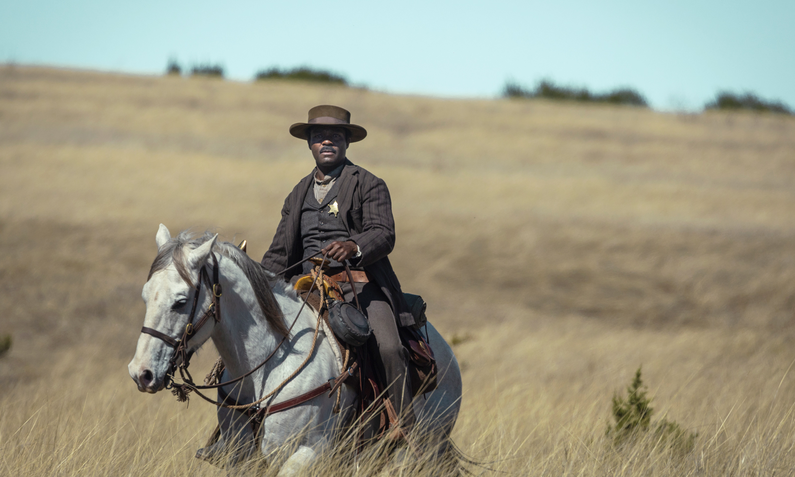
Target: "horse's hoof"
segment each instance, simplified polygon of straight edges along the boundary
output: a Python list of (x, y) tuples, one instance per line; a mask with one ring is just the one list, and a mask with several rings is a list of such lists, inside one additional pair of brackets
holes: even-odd
[(202, 460), (218, 467), (223, 468), (222, 457), (224, 454), (223, 444), (220, 440), (212, 445), (198, 449), (195, 455), (195, 458)]

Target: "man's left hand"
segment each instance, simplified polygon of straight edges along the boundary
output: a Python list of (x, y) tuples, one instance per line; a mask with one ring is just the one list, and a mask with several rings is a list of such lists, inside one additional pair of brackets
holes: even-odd
[(320, 251), (338, 262), (343, 262), (353, 257), (357, 253), (358, 249), (357, 244), (352, 241), (348, 241), (342, 242), (338, 241), (335, 241)]

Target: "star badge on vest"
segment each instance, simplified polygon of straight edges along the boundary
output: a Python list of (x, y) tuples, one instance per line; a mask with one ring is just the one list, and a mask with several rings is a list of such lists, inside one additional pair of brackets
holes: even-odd
[(336, 218), (339, 212), (338, 205), (336, 199), (333, 203), (329, 204), (329, 214), (333, 214)]

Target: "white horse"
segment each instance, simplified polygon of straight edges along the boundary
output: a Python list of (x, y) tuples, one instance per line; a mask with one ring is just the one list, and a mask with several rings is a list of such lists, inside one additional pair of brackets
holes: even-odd
[[(213, 303), (211, 287), (200, 285), (201, 269), (216, 262), (222, 291), (220, 302), (220, 322), (210, 319), (187, 340), (188, 352), (193, 352), (211, 338), (226, 367), (220, 381), (225, 382), (245, 374), (274, 353), (272, 359), (254, 373), (223, 391), (234, 394), (238, 403), (253, 403), (277, 389), (274, 395), (262, 402), (261, 407), (276, 405), (300, 395), (340, 375), (342, 371), (336, 343), (328, 338), (323, 328), (316, 334), (317, 314), (302, 302), (288, 284), (278, 279), (231, 243), (217, 241), (217, 234), (194, 238), (186, 231), (173, 238), (162, 223), (155, 237), (159, 250), (142, 293), (146, 306), (144, 327), (166, 336), (165, 340), (152, 334), (142, 333), (128, 371), (141, 392), (156, 393), (164, 388), (174, 348), (165, 341), (181, 338), (191, 318), (192, 302), (197, 301), (197, 317)], [(354, 389), (342, 384), (340, 395), (341, 412), (334, 413), (336, 395), (330, 398), (327, 392), (293, 408), (265, 417), (256, 437), (242, 412), (218, 407), (218, 417), (221, 428), (221, 442), (233, 440), (250, 456), (256, 442), (270, 465), (280, 468), (279, 475), (290, 475), (298, 472), (334, 444), (357, 400)], [(448, 437), (456, 421), (460, 406), (462, 385), (459, 367), (450, 347), (432, 325), (428, 324), (426, 337), (433, 348), (439, 369), (438, 388), (414, 400), (417, 423), (411, 441), (435, 452), (452, 445)], [(308, 358), (315, 337), (314, 355)], [(279, 346), (284, 336), (289, 337)], [(291, 451), (285, 452), (286, 443)], [(290, 378), (300, 368), (300, 373)]]

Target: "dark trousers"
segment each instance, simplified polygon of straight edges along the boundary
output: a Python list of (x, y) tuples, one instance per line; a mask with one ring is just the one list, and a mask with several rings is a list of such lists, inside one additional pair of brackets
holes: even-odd
[[(355, 283), (359, 301), (373, 331), (373, 335), (367, 344), (375, 360), (376, 369), (381, 375), (382, 384), (387, 385), (387, 393), (401, 416), (401, 424), (406, 427), (414, 424), (415, 418), (411, 404), (412, 400), (408, 374), (408, 358), (400, 340), (395, 316), (386, 297), (378, 285), (374, 283)], [(348, 282), (339, 283), (346, 301), (355, 305), (354, 295)]]

